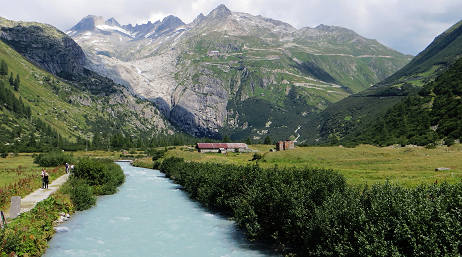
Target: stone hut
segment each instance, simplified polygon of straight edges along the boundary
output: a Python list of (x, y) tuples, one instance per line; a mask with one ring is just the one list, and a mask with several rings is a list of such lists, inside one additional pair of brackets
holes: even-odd
[(278, 141), (276, 144), (276, 149), (277, 151), (281, 151), (293, 149), (295, 148), (294, 141), (288, 140), (284, 140), (286, 141)]

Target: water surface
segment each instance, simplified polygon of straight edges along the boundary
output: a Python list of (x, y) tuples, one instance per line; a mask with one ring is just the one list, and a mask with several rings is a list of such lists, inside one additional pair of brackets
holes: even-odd
[(49, 243), (49, 248), (44, 256), (49, 257), (78, 256), (121, 256), (125, 257), (136, 256), (194, 257), (221, 256), (237, 257), (274, 256), (268, 251), (264, 251), (246, 241), (242, 233), (236, 229), (235, 223), (217, 214), (208, 212), (196, 202), (190, 200), (185, 192), (159, 172), (154, 170), (134, 167), (127, 163), (118, 163), (123, 169), (127, 176), (126, 181), (117, 194), (99, 198), (96, 207), (86, 211), (77, 213), (67, 222), (60, 226), (62, 232), (58, 232)]

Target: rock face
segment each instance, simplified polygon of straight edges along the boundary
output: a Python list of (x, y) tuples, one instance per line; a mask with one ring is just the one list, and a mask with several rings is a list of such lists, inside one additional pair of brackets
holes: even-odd
[[(51, 26), (38, 23), (15, 22), (0, 18), (0, 38), (33, 63), (49, 72), (67, 80), (71, 84), (85, 93), (79, 94), (71, 94), (67, 102), (94, 108), (96, 113), (107, 113), (102, 120), (92, 120), (88, 118), (87, 123), (94, 130), (101, 131), (108, 128), (100, 128), (108, 124), (108, 120), (104, 120), (108, 116), (112, 126), (123, 128), (125, 133), (172, 134), (174, 129), (152, 102), (145, 99), (141, 99), (134, 95), (132, 91), (108, 78), (100, 75), (84, 67), (87, 62), (86, 57), (82, 49), (71, 37)], [(105, 23), (101, 17), (88, 16), (74, 27), (82, 31), (91, 31), (102, 26), (119, 26), (117, 21), (112, 18)]]
[(384, 46), (374, 40), (367, 39), (350, 30), (340, 27), (321, 25), (315, 28), (297, 29), (284, 22), (245, 13), (232, 12), (223, 4), (206, 15), (200, 14), (191, 24), (185, 24), (175, 16), (169, 16), (160, 21), (139, 25), (120, 25), (113, 19), (105, 20), (95, 17), (93, 23), (83, 20), (67, 32), (84, 50), (88, 58), (87, 68), (109, 77), (126, 87), (137, 95), (155, 102), (160, 110), (174, 123), (188, 133), (198, 136), (218, 136), (225, 133), (235, 138), (260, 137), (263, 132), (285, 139), (302, 126), (305, 117), (322, 110), (329, 104), (368, 87), (389, 75), (407, 63), (411, 58)]
[(38, 23), (22, 23), (13, 22), (0, 18), (0, 38), (5, 42), (11, 46), (17, 51), (21, 53), (31, 61), (43, 68), (56, 75), (63, 73), (82, 73), (85, 62), (85, 54), (76, 42), (63, 33), (55, 29), (51, 26)]

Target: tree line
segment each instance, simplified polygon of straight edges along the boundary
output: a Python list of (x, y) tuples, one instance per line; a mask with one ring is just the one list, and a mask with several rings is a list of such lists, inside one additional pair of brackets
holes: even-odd
[(30, 118), (31, 114), (31, 110), (29, 106), (25, 106), (23, 102), (21, 97), (17, 98), (13, 92), (6, 86), (5, 85), (4, 81), (0, 80), (0, 108), (2, 109), (4, 108), (21, 116), (22, 117), (26, 118)]

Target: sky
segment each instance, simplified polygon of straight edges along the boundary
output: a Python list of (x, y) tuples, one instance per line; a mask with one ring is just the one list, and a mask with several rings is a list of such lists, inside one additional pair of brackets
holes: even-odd
[(220, 4), (225, 4), (231, 11), (248, 13), (284, 21), (298, 28), (307, 27), (314, 27), (320, 24), (342, 26), (353, 30), (364, 37), (375, 39), (387, 46), (406, 54), (415, 55), (424, 49), (434, 38), (452, 25), (462, 19), (462, 0), (290, 0), (183, 0), (34, 0), (16, 0), (12, 1), (4, 1), (0, 10), (0, 16), (11, 20), (35, 21), (50, 24), (64, 31), (76, 24), (81, 19), (89, 14), (101, 16), (108, 18), (113, 17), (122, 24), (141, 24), (149, 20), (153, 22), (171, 14), (177, 16), (186, 23), (191, 22), (200, 13), (207, 14)]

